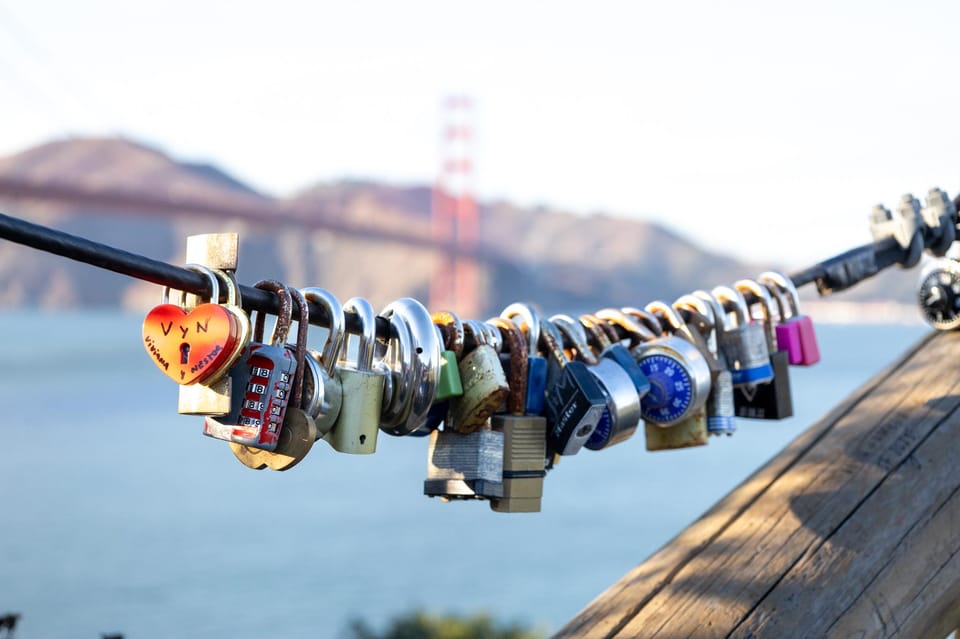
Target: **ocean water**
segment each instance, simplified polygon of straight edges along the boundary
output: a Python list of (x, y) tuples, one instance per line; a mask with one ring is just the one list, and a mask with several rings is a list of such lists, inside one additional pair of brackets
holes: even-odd
[(287, 473), (248, 470), (237, 462), (225, 444), (201, 435), (202, 418), (177, 415), (177, 387), (155, 368), (140, 344), (141, 316), (118, 313), (67, 313), (1, 312), (0, 402), (4, 405), (0, 475), (0, 613), (21, 612), (18, 638), (94, 637), (113, 631), (135, 639), (170, 637), (338, 637), (351, 619), (361, 618), (376, 625), (412, 609), (461, 613), (485, 611), (500, 619), (521, 621), (555, 631), (613, 582), (665, 543), (834, 405), (926, 333), (925, 326), (820, 326), (821, 363), (812, 369), (791, 368), (796, 416), (782, 422), (742, 421), (735, 437), (714, 439), (706, 448), (647, 454), (640, 435), (610, 450), (568, 457), (547, 477), (542, 513), (506, 515), (492, 512), (484, 502), (445, 503), (422, 496), (427, 441), (381, 435), (376, 456), (341, 456), (321, 441), (302, 464)]

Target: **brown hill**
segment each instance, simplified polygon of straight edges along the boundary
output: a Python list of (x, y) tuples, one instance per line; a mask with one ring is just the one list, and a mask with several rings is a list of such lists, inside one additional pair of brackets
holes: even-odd
[[(327, 288), (343, 299), (355, 295), (367, 296), (378, 306), (405, 294), (426, 301), (435, 257), (432, 250), (390, 239), (390, 233), (430, 240), (430, 188), (423, 186), (397, 186), (358, 181), (322, 183), (285, 200), (271, 199), (212, 166), (179, 162), (155, 149), (123, 139), (72, 139), (48, 143), (0, 160), (0, 180), (13, 179), (36, 185), (65, 185), (91, 193), (122, 193), (166, 202), (180, 211), (163, 213), (134, 206), (102, 206), (84, 202), (0, 196), (0, 211), (172, 263), (182, 263), (187, 234), (237, 230), (241, 235), (239, 279), (246, 284), (267, 276), (299, 286), (315, 285)], [(543, 208), (521, 208), (506, 202), (481, 203), (481, 252), (493, 261), (485, 271), (486, 313), (519, 299), (535, 301), (547, 309), (589, 309), (611, 304), (639, 305), (656, 298), (672, 299), (681, 293), (756, 273), (761, 267), (709, 252), (657, 225), (599, 215), (586, 216)], [(0, 303), (4, 306), (132, 306), (141, 311), (159, 298), (157, 287), (9, 243), (0, 241)], [(360, 231), (349, 233), (322, 228), (324, 224)]]

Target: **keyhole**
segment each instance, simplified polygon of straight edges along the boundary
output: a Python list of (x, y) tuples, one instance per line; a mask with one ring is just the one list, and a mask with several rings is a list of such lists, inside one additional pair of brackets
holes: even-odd
[(359, 437), (360, 443), (362, 445), (364, 444), (366, 439), (366, 435), (361, 434)]
[(180, 347), (181, 359), (181, 364), (184, 365), (188, 363), (189, 354), (190, 348), (190, 344), (186, 343), (182, 343)]

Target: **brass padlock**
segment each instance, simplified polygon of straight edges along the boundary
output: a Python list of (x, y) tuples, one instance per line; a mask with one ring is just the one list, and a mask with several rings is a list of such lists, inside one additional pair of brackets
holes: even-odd
[(507, 413), (496, 413), (491, 419), (492, 429), (503, 433), (503, 497), (489, 501), (491, 509), (498, 512), (540, 512), (545, 472), (546, 441), (546, 419), (542, 416), (525, 414), (528, 373), (528, 350), (522, 331), (512, 321), (501, 318), (494, 318), (487, 321), (499, 329), (509, 350), (510, 360), (510, 392), (506, 402)]

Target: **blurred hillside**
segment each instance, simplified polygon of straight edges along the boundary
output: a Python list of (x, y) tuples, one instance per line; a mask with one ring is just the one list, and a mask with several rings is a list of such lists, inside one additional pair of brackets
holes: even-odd
[[(0, 179), (44, 186), (65, 186), (94, 194), (107, 191), (149, 196), (175, 204), (182, 212), (173, 214), (115, 206), (108, 208), (81, 201), (0, 196), (2, 212), (171, 263), (183, 263), (186, 235), (236, 230), (241, 236), (239, 280), (246, 285), (268, 276), (298, 286), (324, 286), (342, 299), (357, 295), (370, 298), (376, 307), (405, 294), (426, 301), (435, 251), (395, 240), (396, 234), (430, 241), (430, 187), (399, 186), (360, 181), (323, 182), (290, 197), (270, 197), (213, 166), (178, 161), (149, 146), (122, 139), (70, 139), (41, 145), (0, 160)], [(480, 202), (481, 232), (480, 251), (488, 265), (483, 278), (489, 313), (515, 300), (532, 300), (546, 309), (583, 309), (611, 305), (636, 305), (749, 276), (776, 264), (749, 264), (732, 257), (708, 252), (658, 225), (600, 215), (585, 216), (543, 207), (525, 208), (502, 202)], [(121, 306), (141, 310), (159, 301), (158, 287), (7, 242), (0, 242), (0, 306)], [(913, 303), (917, 272), (892, 272), (843, 295), (844, 300), (889, 300)], [(209, 215), (213, 208), (237, 211), (237, 218)], [(342, 233), (344, 226), (369, 233)]]

